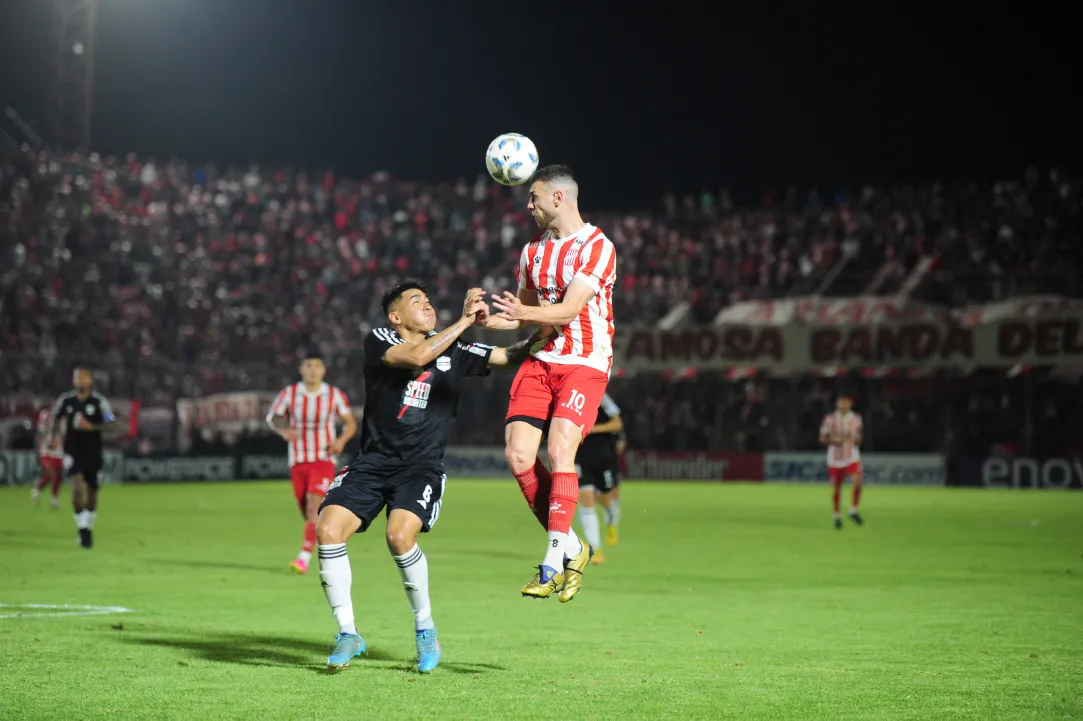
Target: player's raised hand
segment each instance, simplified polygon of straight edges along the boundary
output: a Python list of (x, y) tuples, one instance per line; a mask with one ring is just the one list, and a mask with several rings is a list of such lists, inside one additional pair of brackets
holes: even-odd
[(497, 316), (512, 321), (523, 320), (525, 306), (517, 296), (507, 291), (499, 295), (495, 294), (492, 295), (494, 309), (498, 311)]
[(475, 314), (474, 325), (485, 326), (490, 317), (490, 311), (489, 306), (483, 302), (480, 305), (480, 309)]
[(463, 317), (473, 320), (475, 316), (480, 310), (480, 306), (484, 306), (484, 290), (480, 288), (472, 288), (467, 292), (463, 308)]

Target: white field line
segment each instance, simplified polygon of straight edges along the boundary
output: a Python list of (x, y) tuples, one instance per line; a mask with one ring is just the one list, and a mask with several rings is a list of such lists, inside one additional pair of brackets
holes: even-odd
[[(7, 609), (14, 611), (10, 613), (0, 613), (0, 619), (18, 618), (103, 615), (134, 612), (136, 610), (120, 606), (101, 606), (58, 604), (9, 604), (0, 602), (0, 611)], [(48, 610), (52, 612), (40, 613), (35, 612), (27, 613), (19, 612), (18, 608), (29, 611)]]

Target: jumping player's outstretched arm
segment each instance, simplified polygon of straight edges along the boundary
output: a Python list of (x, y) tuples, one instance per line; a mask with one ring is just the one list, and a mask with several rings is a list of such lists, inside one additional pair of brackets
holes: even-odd
[(402, 368), (423, 368), (443, 353), (474, 323), (477, 313), (486, 306), (482, 299), (484, 290), (476, 288), (469, 291), (464, 302), (463, 315), (452, 325), (435, 335), (412, 342), (399, 343), (388, 347), (381, 357), (382, 362), (388, 366)]
[[(522, 324), (519, 320), (510, 320), (506, 318), (489, 314), (487, 308), (486, 311), (480, 314), (477, 323), (490, 330), (516, 330), (520, 328)], [(528, 306), (539, 306), (540, 304), (537, 292), (526, 288), (519, 288), (517, 295), (520, 302)]]
[[(524, 277), (524, 265), (520, 270), (520, 295), (514, 296), (507, 291), (501, 296), (493, 296), (493, 304), (498, 312), (496, 316), (508, 321), (517, 321), (521, 324), (542, 325), (565, 325), (571, 323), (591, 300), (606, 287), (610, 287), (615, 279), (616, 255), (613, 245), (606, 237), (602, 236), (581, 247), (575, 259), (575, 274), (558, 303), (532, 306), (523, 301), (522, 289), (532, 283), (528, 275)], [(529, 279), (524, 283), (523, 277)]]
[(496, 317), (509, 322), (516, 322), (520, 324), (543, 325), (566, 325), (576, 318), (587, 304), (599, 291), (577, 277), (569, 284), (563, 299), (558, 303), (543, 306), (539, 305), (531, 306), (522, 302), (521, 298), (505, 291), (501, 296), (493, 295), (493, 305), (499, 312)]

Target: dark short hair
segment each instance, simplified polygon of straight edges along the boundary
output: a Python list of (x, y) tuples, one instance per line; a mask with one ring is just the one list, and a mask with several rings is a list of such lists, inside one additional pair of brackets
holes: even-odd
[(428, 293), (428, 286), (420, 280), (411, 279), (399, 283), (390, 288), (382, 297), (381, 304), (384, 314), (387, 315), (392, 304), (397, 300), (405, 293), (410, 290), (419, 290), (424, 293)]
[(537, 182), (570, 181), (578, 186), (578, 181), (571, 169), (565, 165), (555, 164), (542, 167), (537, 171), (531, 179), (531, 182)]
[(90, 363), (82, 362), (78, 362), (73, 365), (72, 370), (73, 373), (81, 370), (85, 370), (89, 373), (93, 374), (93, 368)]
[(320, 360), (321, 362), (324, 360), (322, 354), (317, 350), (309, 350), (304, 354), (302, 358), (302, 362), (309, 360)]

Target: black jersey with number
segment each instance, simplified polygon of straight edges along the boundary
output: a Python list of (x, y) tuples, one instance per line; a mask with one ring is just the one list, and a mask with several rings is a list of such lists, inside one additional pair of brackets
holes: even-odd
[[(591, 433), (583, 441), (577, 454), (577, 463), (602, 463), (617, 460), (617, 442), (620, 436), (620, 432), (609, 432), (607, 433)], [(600, 425), (620, 415), (620, 409), (607, 392), (603, 397), (600, 404), (595, 425)]]
[(64, 418), (66, 431), (63, 444), (65, 455), (75, 457), (101, 455), (102, 451), (102, 434), (100, 430), (79, 430), (76, 422), (78, 417), (82, 416), (91, 424), (98, 426), (114, 421), (115, 417), (107, 398), (93, 390), (86, 398), (81, 398), (74, 390), (60, 396), (54, 405), (52, 415), (54, 422), (59, 418)]
[(441, 466), (445, 449), (456, 415), (463, 380), (470, 376), (483, 376), (489, 373), (488, 361), (494, 347), (458, 340), (422, 369), (393, 368), (384, 364), (381, 360), (388, 349), (404, 342), (393, 329), (376, 327), (364, 340), (364, 376), (366, 393), (359, 451), (350, 467), (416, 464)]

